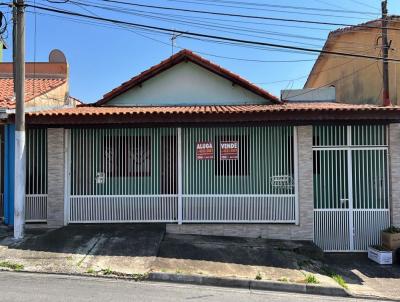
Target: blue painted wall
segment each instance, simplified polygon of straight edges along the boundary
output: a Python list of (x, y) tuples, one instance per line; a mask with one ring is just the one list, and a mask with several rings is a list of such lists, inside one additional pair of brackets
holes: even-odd
[(4, 147), (5, 151), (4, 162), (4, 208), (4, 221), (6, 225), (13, 225), (14, 221), (14, 169), (15, 147), (15, 125), (5, 125), (5, 143)]

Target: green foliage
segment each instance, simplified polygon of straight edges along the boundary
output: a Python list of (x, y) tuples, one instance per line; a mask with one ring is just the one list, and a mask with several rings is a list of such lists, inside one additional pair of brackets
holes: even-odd
[(371, 247), (376, 250), (381, 251), (385, 251), (389, 252), (392, 251), (388, 248), (382, 245), (372, 245)]
[(311, 274), (308, 274), (305, 279), (305, 282), (308, 284), (318, 284), (319, 282), (315, 275)]
[(289, 282), (288, 278), (284, 277), (282, 277), (278, 279), (278, 281), (283, 282)]
[(255, 278), (257, 280), (262, 280), (262, 276), (260, 272), (258, 272)]
[(348, 286), (346, 282), (341, 275), (338, 274), (333, 271), (329, 268), (328, 267), (324, 267), (322, 268), (326, 275), (330, 277), (334, 280), (341, 286), (346, 289), (348, 289)]
[(143, 274), (139, 273), (135, 273), (137, 274), (132, 274), (131, 276), (134, 280), (135, 281), (143, 281), (147, 279), (148, 278), (148, 274), (146, 273)]
[(88, 274), (94, 274), (95, 272), (93, 268), (89, 268), (87, 271)]
[(113, 274), (113, 271), (109, 268), (105, 268), (107, 269), (102, 269), (103, 276), (104, 275), (109, 275)]
[(335, 280), (339, 285), (346, 289), (348, 289), (348, 286), (346, 282), (343, 278), (342, 276), (335, 274), (330, 277)]
[(392, 226), (389, 227), (383, 230), (383, 232), (388, 233), (394, 234), (396, 233), (400, 233), (400, 228), (398, 227), (396, 227), (392, 225)]
[(1, 262), (0, 263), (0, 267), (7, 268), (14, 270), (19, 271), (25, 268), (24, 267), (22, 264), (20, 264), (7, 261), (3, 261)]

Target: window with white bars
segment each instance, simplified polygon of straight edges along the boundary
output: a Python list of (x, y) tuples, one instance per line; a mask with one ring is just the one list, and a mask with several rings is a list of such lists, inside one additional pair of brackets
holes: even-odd
[[(126, 137), (116, 136), (112, 136), (108, 137), (104, 137), (103, 142), (104, 154), (103, 152), (104, 159), (101, 160), (104, 165), (102, 170), (106, 170), (105, 167), (108, 167), (107, 172), (107, 176), (112, 177), (147, 177), (151, 176), (151, 138), (148, 136), (130, 136)], [(124, 166), (119, 163), (126, 161)]]

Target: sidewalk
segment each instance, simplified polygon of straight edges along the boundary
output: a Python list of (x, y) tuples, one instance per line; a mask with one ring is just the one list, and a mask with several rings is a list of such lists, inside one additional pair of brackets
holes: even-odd
[(343, 276), (348, 285), (350, 291), (358, 296), (387, 298), (389, 299), (400, 300), (400, 264), (392, 265), (380, 265), (369, 260), (366, 253), (362, 254), (358, 253), (347, 253), (345, 254), (327, 254), (325, 257), (325, 263), (331, 267), (334, 267), (339, 274)]
[[(332, 277), (331, 271), (342, 275), (348, 283), (349, 288), (358, 294), (369, 295), (386, 293), (378, 291), (379, 285), (371, 285), (377, 281), (372, 278), (365, 288), (364, 283), (357, 280), (364, 293), (355, 287), (352, 277), (354, 273), (346, 274), (346, 266), (341, 266), (338, 270), (333, 256), (326, 257), (312, 243), (250, 238), (222, 237), (165, 234), (165, 226), (152, 224), (132, 225), (73, 225), (56, 230), (42, 230), (36, 229), (28, 230), (26, 238), (20, 242), (16, 242), (10, 237), (0, 239), (0, 266), (4, 269), (17, 269), (34, 272), (38, 272), (108, 276), (139, 279), (166, 280), (178, 282), (228, 286), (228, 283), (238, 287), (288, 290), (304, 292), (324, 289), (339, 293), (345, 293), (342, 287)], [(393, 278), (390, 287), (400, 287), (400, 280)], [(386, 297), (393, 298), (395, 292), (391, 291)], [(386, 277), (382, 277), (379, 282), (387, 282)], [(369, 265), (368, 260), (364, 265)]]

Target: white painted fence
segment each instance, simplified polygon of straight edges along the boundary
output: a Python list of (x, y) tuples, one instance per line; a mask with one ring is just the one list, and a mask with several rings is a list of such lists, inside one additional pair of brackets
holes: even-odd
[(46, 222), (47, 218), (47, 194), (27, 194), (25, 200), (26, 200), (25, 209), (25, 218), (27, 222)]
[(200, 223), (206, 222), (213, 223), (295, 223), (296, 219), (296, 204), (294, 195), (280, 196), (251, 195), (249, 196), (234, 195), (218, 196), (210, 196), (201, 195), (197, 196), (183, 196), (183, 222)]
[(177, 196), (166, 195), (162, 196), (124, 196), (119, 195), (115, 196), (72, 196), (70, 199), (70, 209), (69, 216), (70, 222), (79, 223), (112, 223), (117, 222), (122, 223), (137, 222), (135, 223), (146, 222), (177, 222)]

